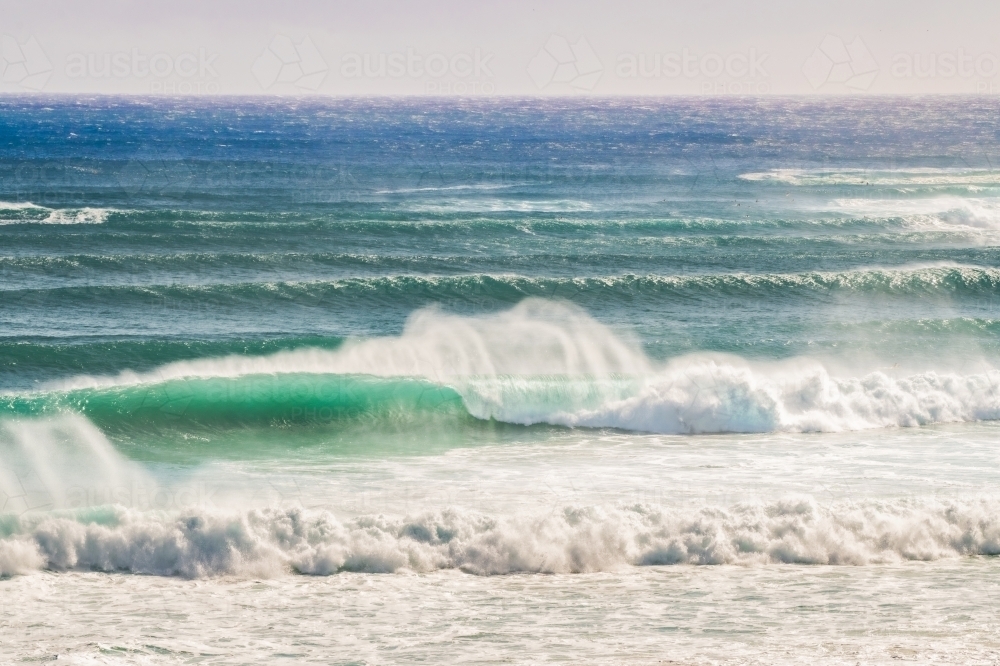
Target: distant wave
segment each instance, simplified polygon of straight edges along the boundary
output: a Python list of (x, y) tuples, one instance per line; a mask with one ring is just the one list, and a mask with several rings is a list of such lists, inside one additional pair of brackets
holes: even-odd
[(737, 218), (664, 211), (662, 217), (636, 217), (602, 209), (598, 204), (572, 200), (506, 200), (489, 198), (484, 200), (449, 199), (415, 202), (404, 207), (344, 202), (336, 204), (337, 211), (294, 212), (253, 210), (249, 211), (232, 210), (222, 211), (176, 208), (134, 209), (79, 207), (50, 208), (25, 202), (0, 204), (0, 225), (23, 224), (54, 224), (115, 222), (116, 228), (126, 231), (194, 227), (209, 227), (217, 230), (232, 229), (235, 235), (247, 228), (309, 228), (314, 226), (358, 232), (395, 239), (400, 232), (433, 238), (445, 229), (481, 234), (530, 234), (565, 231), (621, 230), (669, 235), (684, 238), (691, 234), (749, 234), (766, 233), (768, 238), (775, 238), (773, 232), (857, 231), (863, 233), (896, 233), (907, 230), (891, 215), (884, 218), (860, 212), (861, 217), (831, 217), (827, 208), (787, 214), (781, 212)]
[(49, 224), (103, 224), (111, 213), (118, 212), (116, 209), (83, 207), (79, 209), (62, 209), (52, 210), (46, 218), (40, 223)]
[(905, 199), (865, 198), (835, 199), (830, 206), (835, 210), (855, 216), (870, 216), (880, 218), (900, 218), (911, 228), (923, 230), (981, 230), (994, 231), (1000, 228), (1000, 200), (951, 196), (936, 196)]
[(774, 182), (799, 187), (842, 185), (888, 187), (949, 186), (1000, 186), (1000, 171), (991, 169), (958, 169), (922, 168), (890, 170), (854, 168), (830, 169), (806, 169), (784, 168), (758, 172), (746, 172), (737, 177), (742, 180), (757, 182)]
[(541, 200), (487, 198), (478, 197), (473, 199), (450, 199), (438, 201), (434, 203), (416, 203), (408, 205), (405, 209), (420, 213), (442, 214), (447, 213), (489, 213), (506, 212), (529, 213), (569, 213), (590, 211), (594, 209), (594, 204), (588, 201), (563, 199)]
[(125, 212), (112, 208), (82, 207), (55, 209), (26, 202), (0, 202), (0, 225), (25, 224), (50, 224), (57, 225), (80, 224), (103, 224), (111, 214)]
[(508, 184), (468, 184), (415, 187), (375, 190), (373, 193), (377, 195), (386, 194), (402, 194), (426, 192), (465, 191), (485, 191), (507, 189), (528, 184), (526, 183), (512, 183)]
[[(600, 298), (602, 294), (629, 297), (646, 295), (707, 298), (743, 295), (759, 298), (821, 295), (837, 292), (895, 295), (938, 295), (952, 297), (992, 298), (1000, 286), (1000, 268), (943, 262), (870, 267), (839, 271), (808, 271), (796, 273), (704, 273), (673, 275), (635, 274), (567, 278), (559, 277), (530, 277), (506, 274), (473, 274), (426, 276), (405, 274), (325, 280), (285, 281), (157, 285), (147, 284), (61, 286), (41, 289), (20, 287), (0, 291), (14, 296), (40, 292), (82, 303), (97, 300), (194, 303), (209, 299), (213, 306), (251, 301), (262, 306), (271, 303), (315, 303), (337, 299), (348, 304), (353, 298), (412, 306), (415, 298), (435, 301), (481, 303), (487, 301), (512, 304), (527, 298)], [(27, 266), (26, 260), (11, 266)]]
[(4, 211), (27, 210), (31, 209), (46, 210), (50, 210), (42, 206), (37, 205), (31, 202), (16, 202), (0, 201), (0, 211)]
[[(738, 178), (748, 181), (777, 183), (794, 187), (815, 188), (820, 192), (835, 193), (832, 199), (817, 202), (807, 199), (796, 203), (796, 207), (816, 212), (831, 212), (878, 220), (900, 219), (906, 228), (923, 231), (994, 231), (1000, 228), (1000, 202), (995, 195), (1000, 183), (1000, 171), (989, 169), (935, 169), (928, 168), (891, 171), (856, 169), (811, 170), (807, 169), (779, 169), (741, 174)], [(849, 196), (836, 196), (837, 188), (851, 188)], [(859, 188), (869, 193), (859, 195)]]
[(993, 499), (962, 501), (871, 501), (821, 506), (805, 495), (764, 504), (672, 509), (640, 504), (617, 506), (565, 506), (539, 513), (492, 515), (451, 508), (404, 518), (370, 516), (344, 522), (328, 512), (286, 507), (238, 512), (191, 510), (177, 514), (145, 513), (113, 506), (79, 511), (5, 517), (0, 538), (0, 575), (23, 574), (38, 570), (88, 570), (196, 577), (227, 575), (259, 577), (291, 573), (327, 575), (343, 571), (387, 572), (456, 569), (479, 575), (519, 573), (573, 573), (613, 570), (632, 565), (806, 564), (855, 565), (1000, 554), (1000, 503)]

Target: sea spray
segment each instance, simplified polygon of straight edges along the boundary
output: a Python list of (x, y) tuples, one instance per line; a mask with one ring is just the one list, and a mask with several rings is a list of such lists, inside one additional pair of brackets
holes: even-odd
[(18, 514), (26, 512), (118, 503), (136, 507), (139, 497), (154, 498), (158, 491), (157, 484), (143, 468), (121, 455), (102, 432), (89, 420), (77, 414), (67, 412), (58, 415), (38, 418), (0, 419), (0, 513)]

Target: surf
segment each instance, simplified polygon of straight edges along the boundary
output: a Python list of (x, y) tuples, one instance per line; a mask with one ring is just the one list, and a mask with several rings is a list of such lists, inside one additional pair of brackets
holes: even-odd
[(618, 570), (626, 566), (819, 564), (856, 566), (1000, 554), (1000, 506), (995, 499), (847, 502), (824, 507), (808, 496), (791, 496), (773, 502), (687, 509), (668, 509), (639, 503), (613, 506), (563, 506), (551, 511), (496, 515), (454, 508), (394, 518), (377, 515), (342, 521), (329, 512), (292, 507), (235, 511), (192, 509), (172, 514), (141, 512), (115, 506), (20, 516), (5, 516), (0, 524), (0, 576), (24, 574), (41, 569), (121, 572), (201, 578), (220, 576), (271, 577), (291, 574), (328, 575), (344, 572), (391, 573), (455, 569), (482, 576), (522, 573), (580, 573)]
[(471, 419), (527, 426), (539, 424), (673, 434), (785, 432), (832, 432), (1000, 419), (1000, 373), (984, 361), (978, 372), (964, 373), (935, 369), (911, 371), (882, 367), (850, 375), (817, 359), (795, 358), (779, 361), (753, 361), (729, 354), (695, 353), (660, 361), (650, 358), (631, 334), (600, 323), (581, 308), (565, 302), (529, 298), (504, 313), (468, 317), (430, 308), (413, 313), (400, 335), (345, 341), (336, 349), (303, 348), (256, 356), (235, 355), (172, 362), (147, 372), (126, 371), (113, 376), (80, 376), (52, 382), (42, 390), (0, 395), (0, 412), (9, 418), (40, 417), (69, 412), (82, 414), (109, 431), (140, 431), (165, 427), (219, 428), (324, 425), (332, 427), (360, 419), (409, 423), (442, 419), (455, 423)]

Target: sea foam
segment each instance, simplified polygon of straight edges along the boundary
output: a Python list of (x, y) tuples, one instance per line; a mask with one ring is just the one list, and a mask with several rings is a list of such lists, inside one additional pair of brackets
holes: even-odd
[(778, 432), (828, 432), (1000, 419), (1000, 373), (993, 371), (971, 375), (929, 372), (894, 379), (881, 370), (856, 378), (836, 378), (820, 363), (806, 360), (755, 365), (734, 357), (690, 356), (670, 362), (666, 368), (630, 386), (606, 384), (578, 399), (567, 390), (564, 401), (552, 399), (552, 385), (530, 380), (508, 380), (508, 386), (480, 382), (468, 384), (462, 394), (473, 416), (528, 425), (541, 422), (571, 426), (604, 427), (668, 434)]
[(37, 514), (5, 518), (0, 539), (0, 575), (20, 574), (39, 569), (115, 571), (193, 577), (224, 575), (273, 576), (288, 573), (327, 575), (342, 571), (387, 572), (458, 569), (481, 576), (521, 572), (572, 573), (612, 570), (631, 565), (806, 564), (857, 565), (1000, 553), (1000, 504), (995, 500), (862, 502), (823, 507), (810, 497), (800, 496), (769, 503), (677, 510), (642, 504), (611, 506), (567, 506), (538, 513), (496, 515), (453, 509), (402, 518), (369, 516), (342, 523), (333, 513), (297, 508), (277, 508), (225, 513), (199, 509), (168, 515), (110, 507), (72, 514)]

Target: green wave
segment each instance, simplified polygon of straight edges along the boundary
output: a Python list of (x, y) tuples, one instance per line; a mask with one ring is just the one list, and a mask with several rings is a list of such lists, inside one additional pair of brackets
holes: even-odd
[(182, 428), (226, 429), (247, 426), (288, 426), (333, 424), (346, 421), (366, 419), (404, 423), (432, 416), (453, 419), (471, 419), (458, 392), (452, 388), (418, 379), (319, 374), (282, 374), (278, 375), (252, 375), (229, 378), (202, 378), (178, 379), (155, 383), (26, 394), (0, 397), (0, 416), (15, 417), (47, 416), (67, 411), (82, 413), (102, 429), (112, 432)]

